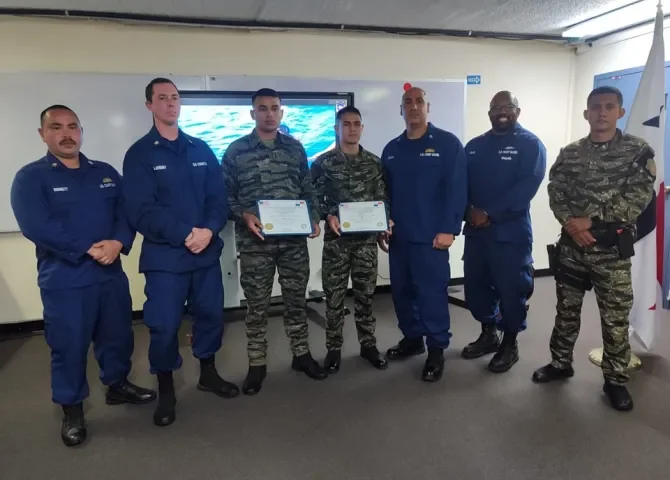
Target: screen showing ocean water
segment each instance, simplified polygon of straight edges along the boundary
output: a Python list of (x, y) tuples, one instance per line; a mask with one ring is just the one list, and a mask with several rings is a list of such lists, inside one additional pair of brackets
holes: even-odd
[[(188, 134), (203, 140), (211, 147), (220, 163), (228, 146), (236, 139), (251, 132), (255, 126), (255, 122), (251, 119), (249, 106), (236, 105), (182, 105), (179, 123), (180, 128)], [(319, 154), (334, 147), (336, 142), (336, 138), (334, 130), (335, 118), (339, 105), (324, 104), (322, 105), (286, 105), (282, 106), (284, 113), (279, 130), (284, 133), (292, 136), (302, 143), (306, 151), (310, 165)]]

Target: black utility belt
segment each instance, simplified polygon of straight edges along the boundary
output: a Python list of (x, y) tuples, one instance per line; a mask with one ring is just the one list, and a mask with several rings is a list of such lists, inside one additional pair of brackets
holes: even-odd
[[(617, 248), (620, 259), (627, 259), (634, 256), (635, 231), (634, 227), (629, 227), (624, 227), (602, 233), (597, 232), (592, 234), (596, 240), (596, 245), (606, 248)], [(564, 245), (581, 250), (582, 249), (567, 232), (563, 231), (562, 232), (558, 243)]]
[[(560, 239), (556, 244), (547, 245), (547, 249), (550, 271), (556, 280), (573, 287), (581, 291), (587, 291), (592, 289), (593, 285), (591, 274), (587, 271), (574, 269), (561, 262), (561, 245), (567, 246), (581, 250), (582, 249), (570, 236), (567, 232), (562, 232)], [(592, 235), (597, 239), (597, 245), (607, 248), (617, 247), (620, 259), (627, 259), (634, 256), (634, 252), (635, 232), (634, 227), (621, 227), (623, 228), (612, 229), (613, 235), (601, 236)]]

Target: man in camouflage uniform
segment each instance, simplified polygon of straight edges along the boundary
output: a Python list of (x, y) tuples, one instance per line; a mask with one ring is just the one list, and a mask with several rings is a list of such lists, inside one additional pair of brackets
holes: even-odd
[(283, 114), (279, 95), (273, 89), (261, 89), (254, 94), (252, 116), (257, 126), (252, 132), (231, 143), (223, 156), (222, 163), (232, 218), (235, 222), (237, 244), (240, 260), (240, 283), (247, 301), (246, 328), (248, 343), (249, 370), (242, 391), (249, 396), (259, 392), (266, 374), (267, 331), (267, 316), (276, 270), (278, 273), (285, 307), (284, 324), (293, 354), (292, 368), (314, 379), (324, 379), (328, 374), (313, 358), (309, 350), (305, 295), (310, 272), (307, 239), (301, 236), (263, 236), (257, 205), (258, 200), (301, 199), (307, 201), (312, 209), (310, 213), (314, 226), (313, 238), (320, 234), (318, 200), (314, 193), (305, 149), (297, 140), (277, 132)]
[(360, 348), (360, 356), (380, 370), (388, 367), (386, 359), (376, 347), (375, 329), (376, 321), (372, 314), (372, 301), (377, 279), (378, 263), (377, 233), (363, 233), (341, 234), (337, 206), (342, 202), (386, 201), (386, 194), (380, 159), (359, 144), (363, 128), (360, 110), (348, 105), (337, 112), (335, 126), (339, 142), (338, 147), (319, 156), (312, 165), (312, 176), (321, 205), (321, 212), (326, 218), (322, 266), (323, 289), (326, 295), (327, 319), (326, 346), (328, 351), (324, 365), (328, 373), (336, 373), (340, 369), (343, 338), (342, 333), (345, 315), (344, 303), (350, 275), (355, 299), (355, 320)]
[(563, 228), (558, 245), (549, 247), (550, 265), (556, 277), (557, 313), (550, 343), (552, 362), (536, 371), (533, 376), (533, 382), (542, 383), (573, 376), (573, 349), (579, 333), (581, 311), (585, 290), (594, 289), (600, 310), (604, 350), (602, 365), (605, 382), (603, 389), (615, 410), (631, 410), (634, 402), (625, 386), (628, 376), (626, 370), (630, 360), (629, 317), (633, 301), (630, 258), (634, 255), (635, 224), (653, 198), (655, 175), (654, 151), (643, 139), (621, 132), (615, 124), (624, 114), (621, 91), (611, 87), (599, 87), (589, 95), (584, 115), (590, 125), (591, 135), (563, 148), (550, 171), (548, 190), (551, 209)]

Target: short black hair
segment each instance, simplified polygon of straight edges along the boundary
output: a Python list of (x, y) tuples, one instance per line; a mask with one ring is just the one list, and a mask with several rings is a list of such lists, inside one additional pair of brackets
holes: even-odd
[(145, 97), (147, 102), (151, 102), (153, 95), (153, 89), (154, 85), (160, 84), (164, 84), (168, 83), (171, 84), (178, 90), (177, 86), (169, 79), (162, 77), (157, 77), (152, 80), (145, 88)]
[(257, 98), (260, 97), (270, 97), (279, 99), (281, 103), (281, 98), (277, 91), (273, 89), (269, 88), (262, 88), (253, 93), (251, 101), (252, 101), (252, 105), (254, 105)]
[(616, 96), (619, 103), (619, 106), (623, 106), (623, 95), (621, 91), (615, 87), (609, 86), (601, 86), (603, 87), (598, 87), (594, 89), (590, 93), (587, 98), (587, 104), (588, 106), (593, 98), (600, 95), (611, 94)]
[(358, 115), (361, 119), (362, 121), (362, 116), (360, 110), (353, 106), (345, 106), (338, 111), (336, 115), (336, 122), (339, 122), (345, 114), (350, 113)]
[(71, 112), (75, 117), (79, 123), (80, 123), (79, 119), (77, 115), (72, 109), (67, 106), (60, 104), (54, 104), (44, 109), (40, 114), (40, 125), (43, 125), (46, 114), (54, 110), (65, 110)]

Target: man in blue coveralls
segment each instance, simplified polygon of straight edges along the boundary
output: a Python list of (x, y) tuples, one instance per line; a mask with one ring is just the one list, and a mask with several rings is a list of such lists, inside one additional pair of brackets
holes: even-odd
[(387, 144), (382, 153), (382, 161), (387, 183), (391, 219), (393, 223), (389, 246), (390, 277), (393, 301), (403, 339), (387, 351), (388, 360), (405, 359), (425, 352), (424, 337), (429, 351), (422, 375), (423, 380), (433, 382), (441, 378), (444, 367), (443, 351), (450, 343), (450, 315), (448, 307), (448, 286), (450, 279), (449, 248), (460, 231), (466, 204), (467, 176), (466, 159), (462, 143), (456, 136), (437, 127), (428, 122), (429, 104), (424, 90), (412, 86), (402, 96), (401, 112), (406, 124), (405, 132)]
[(224, 295), (221, 269), (219, 260), (224, 244), (219, 235), (227, 221), (228, 209), (226, 191), (218, 162), (213, 152), (205, 142), (186, 134), (179, 129), (180, 97), (176, 86), (168, 79), (158, 78), (151, 81), (145, 90), (146, 106), (153, 113), (154, 125), (150, 132), (130, 147), (124, 160), (124, 196), (130, 223), (144, 236), (140, 261), (140, 271), (146, 278), (144, 320), (150, 331), (149, 359), (152, 373), (158, 375), (159, 401), (154, 416), (154, 424), (161, 426), (170, 425), (175, 419), (176, 400), (172, 372), (182, 366), (182, 358), (178, 349), (178, 334), (186, 302), (193, 317), (193, 355), (200, 360), (200, 375), (198, 389), (212, 392), (226, 399), (239, 395), (238, 387), (220, 378), (215, 366), (215, 355), (222, 345)]
[(54, 105), (41, 112), (39, 132), (48, 149), (46, 156), (21, 168), (14, 178), (11, 190), (11, 204), (19, 227), (24, 236), (36, 245), (38, 280), (44, 312), (45, 338), (51, 350), (51, 385), (53, 402), (62, 406), (64, 413), (60, 436), (67, 446), (75, 446), (84, 442), (87, 435), (82, 403), (90, 394), (86, 371), (88, 350), (92, 341), (102, 383), (107, 386), (106, 403), (110, 405), (149, 403), (156, 398), (155, 392), (134, 385), (128, 381), (134, 344), (132, 325), (132, 305), (127, 277), (122, 268), (119, 253), (128, 254), (136, 237), (124, 214), (121, 193), (121, 180), (116, 170), (107, 163), (90, 160), (81, 153), (82, 131), (77, 115), (66, 105)]
[[(465, 148), (468, 159), (468, 208), (466, 214), (464, 261), (465, 301), (474, 318), (481, 322), (482, 332), (478, 339), (465, 347), (461, 356), (470, 359), (496, 352), (489, 364), (489, 370), (496, 373), (508, 371), (518, 360), (517, 334), (526, 328), (526, 302), (533, 290), (532, 235), (530, 204), (544, 179), (546, 168), (546, 148), (534, 134), (523, 128), (517, 122), (520, 112), (517, 99), (507, 90), (496, 94), (490, 103), (489, 116), (493, 129), (469, 141)], [(498, 336), (498, 330), (503, 332), (502, 342)]]

